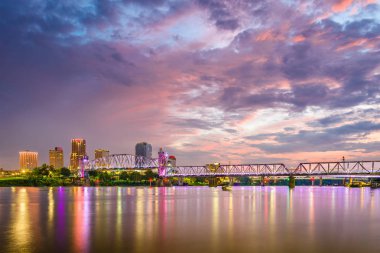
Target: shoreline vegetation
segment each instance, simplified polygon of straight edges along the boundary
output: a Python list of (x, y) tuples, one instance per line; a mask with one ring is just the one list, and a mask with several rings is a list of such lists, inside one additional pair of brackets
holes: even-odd
[[(143, 172), (137, 171), (89, 171), (87, 178), (81, 178), (75, 173), (66, 168), (56, 169), (43, 163), (42, 167), (38, 167), (29, 172), (25, 172), (15, 176), (10, 175), (0, 177), (0, 187), (25, 186), (37, 187), (52, 186), (128, 186), (174, 186), (178, 185), (189, 186), (209, 186), (209, 178), (199, 177), (160, 179), (157, 173), (151, 170), (147, 170)], [(235, 177), (233, 185), (250, 186), (259, 186), (263, 183), (251, 177)], [(288, 186), (288, 179), (267, 179), (264, 185), (271, 186)], [(323, 179), (323, 185), (343, 185), (342, 179)], [(298, 179), (296, 185), (312, 185), (314, 180), (308, 179)], [(217, 178), (217, 183), (212, 186), (221, 185), (225, 185), (229, 184), (229, 178)], [(319, 181), (317, 178), (314, 185), (319, 185)]]

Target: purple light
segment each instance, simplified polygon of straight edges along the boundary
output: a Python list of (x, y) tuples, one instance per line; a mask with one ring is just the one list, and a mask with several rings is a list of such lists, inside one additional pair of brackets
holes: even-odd
[(168, 153), (163, 151), (163, 150), (161, 147), (158, 153), (158, 173), (160, 177), (162, 177), (166, 175), (166, 165), (168, 157)]

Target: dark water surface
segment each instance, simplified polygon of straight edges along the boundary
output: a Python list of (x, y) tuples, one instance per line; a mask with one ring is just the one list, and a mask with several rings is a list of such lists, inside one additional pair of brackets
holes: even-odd
[(283, 187), (234, 187), (232, 192), (224, 192), (219, 188), (196, 187), (148, 188), (114, 187), (82, 188), (41, 188), (14, 187), (0, 189), (0, 252), (188, 252), (380, 252), (380, 191), (367, 188), (319, 187), (297, 187), (293, 190)]

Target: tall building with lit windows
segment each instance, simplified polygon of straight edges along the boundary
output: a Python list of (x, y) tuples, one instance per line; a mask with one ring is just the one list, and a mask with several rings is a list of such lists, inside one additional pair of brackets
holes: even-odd
[(95, 152), (95, 159), (102, 158), (108, 156), (109, 156), (109, 152), (108, 150), (100, 149), (96, 149)]
[(75, 170), (79, 169), (80, 161), (82, 159), (86, 156), (87, 156), (86, 149), (86, 141), (83, 139), (76, 138), (71, 140), (72, 150), (70, 157), (70, 168), (71, 170)]
[(64, 167), (64, 163), (63, 150), (61, 147), (56, 147), (53, 149), (49, 150), (49, 165), (55, 167), (53, 168), (59, 169), (63, 167)]
[(36, 152), (25, 150), (27, 151), (20, 151), (19, 154), (19, 160), (20, 170), (31, 170), (37, 167), (38, 167), (38, 152)]
[[(109, 152), (108, 150), (100, 149), (96, 149), (95, 152), (95, 159), (98, 159), (103, 158), (109, 156)], [(106, 168), (108, 164), (106, 160), (104, 159), (100, 159), (102, 160), (97, 160), (96, 162), (96, 166)]]
[[(135, 146), (135, 154), (136, 156), (135, 161), (135, 165), (138, 167), (144, 167), (149, 161), (152, 157), (152, 145), (146, 142), (140, 142), (142, 143), (137, 143)], [(143, 157), (142, 159), (138, 157)]]
[(137, 156), (141, 156), (150, 159), (152, 158), (152, 145), (146, 142), (140, 142), (142, 143), (137, 143), (135, 147), (135, 155)]

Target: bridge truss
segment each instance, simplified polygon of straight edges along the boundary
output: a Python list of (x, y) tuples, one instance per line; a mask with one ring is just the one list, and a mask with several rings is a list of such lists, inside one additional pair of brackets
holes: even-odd
[(336, 176), (372, 176), (376, 177), (380, 176), (380, 161), (348, 161), (344, 162), (324, 162), (304, 163), (300, 163), (292, 174), (294, 175), (301, 176)]
[(158, 159), (152, 159), (144, 157), (127, 154), (115, 154), (93, 160), (88, 162), (85, 166), (85, 170), (111, 169), (152, 169), (158, 167)]
[(286, 176), (290, 174), (289, 170), (287, 169), (285, 165), (280, 163), (276, 164), (256, 164), (234, 165), (219, 165), (215, 168), (208, 166), (187, 166), (167, 167), (165, 177), (216, 177), (239, 176)]
[(116, 154), (86, 162), (84, 170), (100, 170), (104, 169), (108, 170), (131, 169), (139, 169), (143, 170), (148, 169), (156, 169), (161, 167), (164, 171), (162, 177), (216, 177), (239, 176), (265, 176), (286, 177), (290, 176), (303, 177), (313, 176), (350, 177), (360, 176), (369, 177), (380, 177), (380, 161), (359, 161), (325, 162), (319, 162), (301, 163), (293, 170), (287, 168), (285, 164), (281, 163), (259, 164), (225, 165), (216, 164), (203, 166), (180, 166), (172, 167), (164, 165), (160, 165), (158, 159), (154, 159), (127, 154)]

